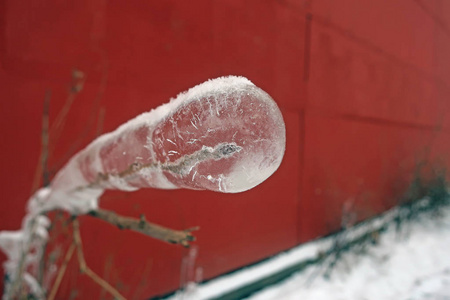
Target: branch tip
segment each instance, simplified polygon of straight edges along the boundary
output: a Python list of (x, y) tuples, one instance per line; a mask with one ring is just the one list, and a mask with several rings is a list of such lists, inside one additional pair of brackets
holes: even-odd
[(112, 211), (107, 211), (99, 208), (98, 210), (89, 212), (88, 215), (98, 218), (111, 224), (116, 226), (120, 229), (127, 229), (132, 230), (159, 240), (174, 244), (179, 244), (185, 247), (189, 246), (189, 242), (194, 241), (195, 239), (191, 232), (199, 229), (199, 227), (194, 227), (184, 230), (175, 230), (167, 228), (157, 224), (151, 223), (147, 221), (144, 214), (141, 214), (139, 219), (129, 217), (121, 216)]

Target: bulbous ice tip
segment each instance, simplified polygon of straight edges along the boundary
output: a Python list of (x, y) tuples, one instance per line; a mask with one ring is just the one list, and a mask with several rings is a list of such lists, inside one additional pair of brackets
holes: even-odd
[(281, 112), (272, 98), (265, 92), (243, 77), (230, 76), (211, 80), (192, 89), (182, 96), (189, 98), (178, 110), (163, 122), (155, 131), (153, 140), (162, 141), (154, 146), (155, 153), (161, 153), (159, 160), (168, 162), (173, 167), (166, 170), (165, 175), (175, 186), (192, 189), (203, 189), (229, 193), (234, 193), (246, 191), (260, 184), (275, 172), (280, 165), (284, 154), (286, 141), (285, 126)]
[[(272, 98), (262, 90), (255, 86), (249, 86), (247, 90), (248, 94), (244, 94), (242, 98), (243, 105), (257, 107), (251, 110), (246, 108), (241, 117), (242, 122), (241, 126), (235, 124), (246, 133), (235, 143), (243, 149), (236, 154), (236, 158), (231, 168), (224, 181), (222, 192), (233, 193), (242, 192), (253, 188), (260, 184), (271, 176), (279, 167), (284, 156), (286, 140), (285, 125), (282, 115), (278, 107)], [(233, 124), (231, 127), (236, 128)]]

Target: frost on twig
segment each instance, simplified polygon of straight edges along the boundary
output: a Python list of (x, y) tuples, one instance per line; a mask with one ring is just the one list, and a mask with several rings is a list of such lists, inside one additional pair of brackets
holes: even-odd
[[(48, 224), (43, 221), (47, 212), (59, 209), (74, 215), (89, 214), (124, 229), (130, 229), (161, 240), (186, 246), (195, 239), (191, 233), (195, 228), (180, 231), (168, 229), (145, 220), (120, 216), (113, 212), (103, 210), (98, 207), (98, 200), (105, 190), (112, 189), (131, 191), (149, 187), (165, 189), (183, 188), (231, 193), (243, 192), (260, 184), (275, 172), (281, 163), (285, 148), (285, 128), (282, 116), (277, 106), (270, 96), (243, 77), (230, 76), (207, 81), (179, 95), (168, 103), (129, 121), (114, 131), (100, 136), (70, 159), (68, 163), (58, 172), (48, 186), (37, 190), (28, 202), (27, 213), (20, 232), (0, 232), (0, 246), (9, 257), (4, 266), (8, 277), (4, 299), (15, 298), (25, 281), (27, 290), (39, 298), (45, 297), (45, 287), (40, 287), (29, 270), (36, 270), (42, 255), (42, 248), (46, 241)], [(44, 128), (52, 138), (60, 135), (64, 119), (75, 95), (81, 90), (85, 79), (83, 73), (74, 73), (74, 87), (56, 125), (48, 129), (48, 124), (44, 121)], [(84, 262), (80, 243), (75, 243), (81, 269), (99, 284), (105, 284)], [(45, 169), (48, 157), (53, 151), (43, 149), (41, 168)], [(48, 148), (48, 135), (43, 135), (43, 147)]]

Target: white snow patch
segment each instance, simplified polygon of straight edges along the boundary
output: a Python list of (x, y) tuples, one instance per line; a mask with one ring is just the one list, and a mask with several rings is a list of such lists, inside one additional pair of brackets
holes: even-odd
[[(252, 300), (294, 300), (303, 299), (326, 300), (397, 300), (450, 299), (450, 256), (448, 252), (450, 248), (450, 209), (445, 209), (443, 217), (439, 223), (434, 220), (423, 220), (419, 223), (407, 224), (408, 235), (399, 235), (392, 224), (380, 237), (379, 244), (371, 247), (367, 255), (348, 253), (339, 261), (329, 279), (323, 277), (324, 266), (316, 264), (310, 266), (278, 284), (266, 288), (248, 298)], [(203, 300), (215, 298), (271, 275), (298, 263), (316, 258), (319, 252), (329, 249), (333, 242), (333, 237), (327, 237), (297, 247), (271, 258), (264, 262), (212, 280), (205, 283), (196, 285), (191, 283), (185, 292), (181, 291), (166, 299), (177, 300)], [(378, 218), (349, 231), (350, 240), (359, 237), (370, 229), (378, 228), (396, 215), (398, 209), (392, 209)]]
[(368, 255), (346, 254), (339, 262), (328, 280), (320, 275), (311, 281), (313, 274), (320, 271), (320, 266), (315, 266), (297, 274), (275, 286), (269, 287), (249, 298), (253, 300), (268, 300), (283, 299), (287, 300), (306, 299), (328, 300), (333, 299), (358, 300), (363, 299), (369, 300), (450, 299), (450, 257), (449, 253), (450, 245), (450, 211), (446, 210), (445, 223), (442, 227), (432, 221), (407, 225), (411, 231), (409, 236), (400, 237), (392, 225), (387, 232), (381, 235), (380, 245), (372, 247)]
[(313, 259), (321, 249), (331, 246), (331, 240), (319, 240), (313, 243), (304, 244), (289, 251), (273, 257), (263, 263), (248, 267), (228, 275), (225, 275), (198, 286), (195, 292), (195, 298), (179, 298), (184, 295), (182, 293), (169, 298), (167, 299), (176, 300), (182, 299), (185, 300), (204, 300), (219, 296), (226, 293), (266, 277), (272, 274), (282, 270), (290, 266), (304, 261), (309, 259)]

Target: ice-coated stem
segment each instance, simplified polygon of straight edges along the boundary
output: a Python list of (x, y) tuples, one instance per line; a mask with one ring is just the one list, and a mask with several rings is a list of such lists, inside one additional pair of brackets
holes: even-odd
[[(101, 193), (103, 189), (116, 189), (129, 191), (148, 187), (168, 189), (185, 188), (234, 193), (251, 189), (269, 177), (280, 165), (285, 150), (285, 128), (282, 116), (277, 106), (270, 96), (243, 77), (230, 76), (210, 80), (193, 88), (154, 110), (136, 117), (112, 132), (101, 136), (73, 157), (68, 163), (55, 177), (51, 185), (52, 191), (47, 200), (52, 201), (54, 195), (62, 192), (69, 196), (73, 196), (73, 202), (80, 202), (80, 198), (84, 199), (95, 198), (77, 192)], [(95, 203), (85, 203), (92, 210)]]
[[(176, 231), (148, 222), (144, 218), (136, 219), (121, 216), (98, 208), (98, 199), (107, 188), (130, 191), (149, 187), (167, 189), (183, 188), (231, 193), (243, 192), (260, 184), (275, 172), (281, 163), (284, 154), (286, 138), (284, 122), (280, 110), (268, 94), (243, 77), (229, 76), (207, 81), (179, 95), (168, 103), (129, 121), (112, 132), (102, 135), (74, 156), (56, 175), (48, 187), (39, 190), (28, 200), (28, 211), (20, 231), (14, 232), (0, 232), (0, 247), (9, 256), (4, 265), (6, 272), (12, 280), (12, 284), (6, 283), (4, 299), (8, 299), (11, 291), (14, 295), (23, 279), (36, 296), (40, 293), (33, 276), (26, 272), (28, 267), (38, 263), (43, 251), (31, 254), (31, 247), (38, 248), (44, 244), (47, 238), (48, 221), (44, 215), (49, 211), (60, 209), (75, 215), (89, 214), (121, 228), (130, 229), (161, 240), (186, 246), (195, 239), (190, 232), (197, 228)], [(102, 281), (94, 274), (90, 274), (93, 280)]]

